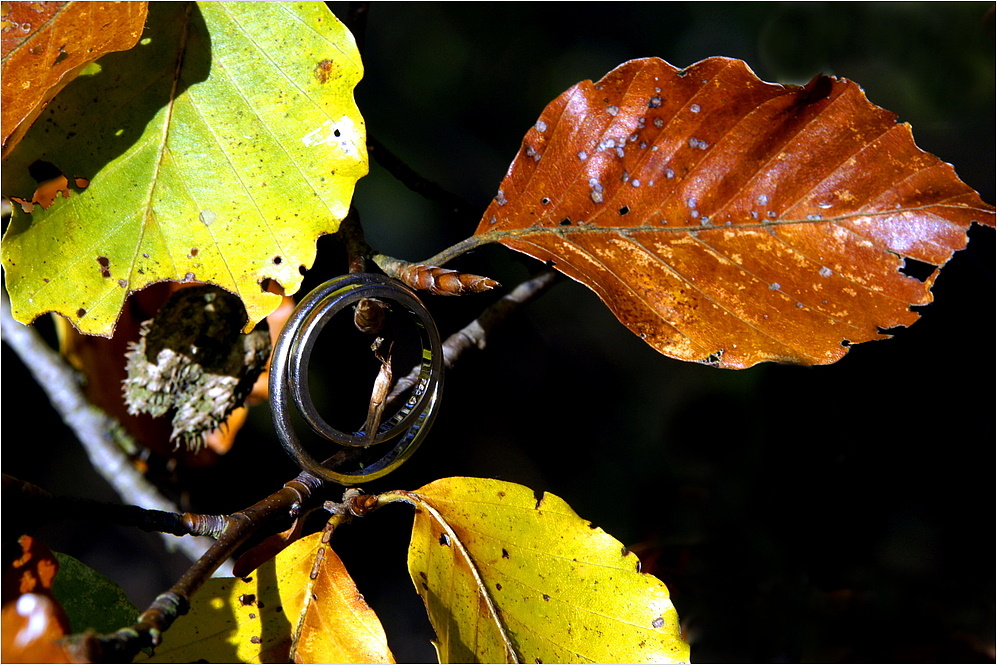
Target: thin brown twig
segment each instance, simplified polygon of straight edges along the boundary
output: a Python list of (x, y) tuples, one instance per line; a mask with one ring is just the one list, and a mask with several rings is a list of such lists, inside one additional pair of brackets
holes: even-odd
[(324, 483), (305, 471), (273, 494), (245, 509), (225, 517), (225, 525), (212, 547), (186, 571), (182, 577), (166, 592), (160, 594), (140, 616), (135, 624), (107, 635), (87, 633), (70, 638), (70, 652), (84, 662), (129, 662), (142, 649), (155, 646), (160, 642), (162, 634), (181, 616), (188, 611), (191, 597), (218, 568), (225, 561), (257, 531), (284, 518), (293, 518), (318, 500), (318, 491)]
[[(449, 336), (443, 343), (444, 365), (447, 370), (453, 368), (460, 356), (471, 348), (485, 349), (489, 333), (515, 311), (541, 294), (556, 282), (560, 275), (557, 271), (547, 269), (518, 285), (510, 292), (482, 312), (477, 318), (455, 333)], [(416, 366), (405, 376), (399, 379), (388, 398), (389, 403), (395, 400), (415, 386), (420, 374), (420, 367)]]
[(4, 502), (13, 509), (8, 513), (17, 523), (19, 532), (47, 523), (64, 520), (90, 521), (136, 527), (147, 532), (156, 532), (180, 536), (190, 535), (216, 538), (221, 532), (225, 523), (225, 516), (170, 512), (141, 508), (137, 506), (103, 502), (85, 498), (54, 495), (31, 483), (3, 474), (3, 492)]
[[(160, 493), (131, 463), (120, 442), (133, 449), (137, 446), (117, 421), (89, 402), (83, 392), (78, 375), (60, 356), (45, 343), (33, 327), (23, 325), (12, 318), (8, 297), (3, 291), (0, 295), (0, 323), (3, 339), (17, 354), (47, 395), (53, 406), (83, 446), (94, 469), (105, 479), (121, 498), (123, 503), (166, 512), (177, 512), (175, 505)], [(168, 548), (179, 550), (195, 561), (213, 545), (207, 538), (176, 538), (164, 533), (164, 538)]]

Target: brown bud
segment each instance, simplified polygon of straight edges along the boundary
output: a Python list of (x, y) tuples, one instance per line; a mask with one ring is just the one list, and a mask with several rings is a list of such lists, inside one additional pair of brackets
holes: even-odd
[(402, 268), (398, 273), (397, 278), (416, 290), (423, 290), (438, 295), (463, 295), (482, 292), (498, 286), (498, 282), (490, 278), (432, 266), (413, 264)]

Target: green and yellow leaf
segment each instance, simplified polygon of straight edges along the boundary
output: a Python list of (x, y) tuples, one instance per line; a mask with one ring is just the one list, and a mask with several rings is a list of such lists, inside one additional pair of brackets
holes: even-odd
[(71, 187), (47, 206), (18, 205), (1, 247), (14, 316), (25, 323), (50, 310), (66, 316), (81, 332), (110, 336), (126, 295), (152, 283), (166, 280), (211, 282), (242, 298), (249, 316), (248, 330), (282, 302), (263, 288), (267, 279), (277, 280), (288, 294), (298, 290), (303, 272), (314, 262), (316, 237), (336, 231), (349, 206), (356, 180), (368, 171), (364, 125), (351, 91), (363, 73), (353, 37), (322, 3), (259, 2), (151, 3), (147, 31), (133, 50), (104, 56), (58, 94), (4, 164), (4, 195), (31, 202), (37, 184), (28, 172), (66, 175)]
[(360, 595), (338, 556), (322, 539), (323, 533), (317, 533), (297, 541), (245, 578), (211, 578), (194, 597), (190, 612), (175, 623), (166, 633), (153, 658), (144, 662), (233, 662), (254, 663), (277, 662), (332, 662), (357, 663), (394, 662), (379, 620)]
[(440, 662), (688, 662), (689, 648), (679, 634), (678, 616), (663, 582), (639, 571), (639, 561), (614, 538), (582, 519), (561, 498), (503, 481), (460, 477), (442, 479), (413, 492), (392, 492), (381, 495), (379, 502), (405, 501), (417, 507), (409, 553), (409, 568), (414, 584), (424, 600), (437, 635), (436, 645)]

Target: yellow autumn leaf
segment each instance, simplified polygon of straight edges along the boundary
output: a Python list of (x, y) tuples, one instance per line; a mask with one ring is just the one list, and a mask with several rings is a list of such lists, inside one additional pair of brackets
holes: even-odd
[(365, 127), (352, 95), (363, 68), (352, 36), (323, 3), (307, 2), (150, 3), (146, 30), (135, 49), (103, 57), (72, 82), (49, 105), (4, 163), (3, 195), (31, 202), (39, 170), (65, 174), (71, 186), (47, 208), (17, 205), (1, 246), (14, 317), (25, 323), (50, 310), (66, 316), (81, 332), (110, 336), (126, 296), (154, 282), (166, 280), (212, 282), (240, 296), (248, 311), (247, 331), (281, 303), (280, 296), (265, 291), (263, 282), (273, 278), (290, 294), (299, 289), (303, 271), (314, 263), (316, 237), (336, 231), (350, 204), (356, 180), (367, 173)]
[(365, 663), (394, 662), (382, 626), (373, 611), (364, 601), (338, 556), (322, 539), (324, 533), (317, 533), (297, 541), (244, 578), (212, 578), (194, 595), (190, 611), (167, 631), (151, 660), (140, 657), (134, 662), (232, 662), (255, 663), (280, 662), (320, 662)]
[(618, 541), (578, 516), (562, 499), (548, 493), (538, 494), (523, 486), (496, 480), (458, 477), (438, 480), (414, 492), (395, 491), (380, 495), (378, 503), (404, 501), (417, 507), (409, 553), (409, 570), (417, 590), (423, 598), (437, 634), (436, 648), (441, 662), (687, 662), (690, 650), (679, 634), (678, 616), (663, 582), (639, 571), (639, 561)]

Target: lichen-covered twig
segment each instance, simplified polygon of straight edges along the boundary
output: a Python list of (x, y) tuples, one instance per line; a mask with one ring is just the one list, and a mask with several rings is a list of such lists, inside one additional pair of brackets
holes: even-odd
[[(136, 443), (128, 441), (124, 447), (118, 440), (131, 439), (117, 421), (89, 402), (85, 396), (76, 373), (59, 355), (46, 344), (32, 327), (23, 325), (12, 318), (8, 299), (5, 292), (0, 295), (0, 323), (3, 339), (18, 355), (48, 396), (51, 403), (82, 444), (93, 466), (116, 491), (124, 503), (166, 512), (176, 512), (176, 506), (159, 492), (130, 462), (122, 448), (136, 448)], [(164, 534), (168, 546), (181, 551), (193, 560), (197, 559), (213, 544), (208, 538), (177, 538)]]
[(103, 502), (85, 498), (53, 495), (44, 489), (3, 473), (3, 500), (11, 509), (8, 513), (18, 526), (18, 532), (50, 522), (65, 520), (78, 520), (132, 526), (148, 532), (156, 532), (178, 536), (192, 535), (216, 538), (221, 532), (225, 524), (225, 516), (170, 512), (141, 508), (137, 506)]

